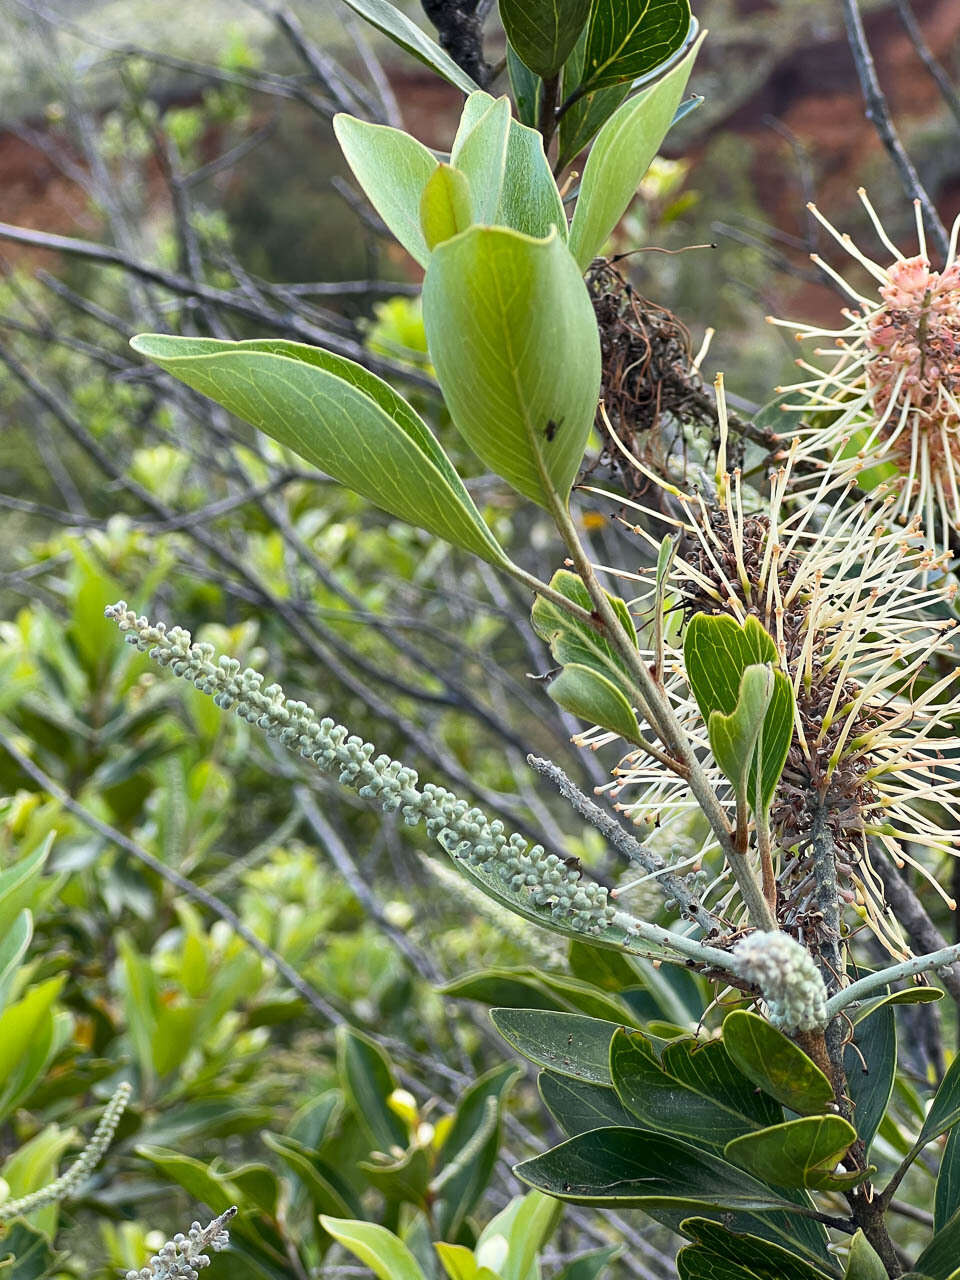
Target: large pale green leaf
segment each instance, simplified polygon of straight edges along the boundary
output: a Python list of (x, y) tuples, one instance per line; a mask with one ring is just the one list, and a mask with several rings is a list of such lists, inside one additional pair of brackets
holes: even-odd
[(28, 1055), (41, 1024), (46, 1020), (65, 980), (63, 976), (49, 979), (29, 988), (23, 997), (8, 1007), (0, 1017), (0, 1086), (5, 1086), (12, 1077), (23, 1059)]
[(560, 70), (574, 46), (589, 16), (592, 0), (500, 0), (499, 6), (501, 18), (510, 43), (525, 65), (543, 78), (549, 78)]
[(659, 1129), (677, 1137), (698, 1141), (709, 1147), (722, 1147), (731, 1139), (774, 1123), (783, 1116), (778, 1104), (758, 1092), (736, 1072), (720, 1040), (701, 1044), (688, 1039), (667, 1044), (659, 1058), (654, 1045), (643, 1033), (620, 1029), (613, 1035), (610, 1047), (610, 1077), (621, 1102), (647, 1127)]
[(723, 1157), (764, 1181), (778, 1186), (793, 1187), (822, 1187), (844, 1153), (856, 1139), (856, 1131), (847, 1121), (835, 1114), (797, 1118), (735, 1139), (725, 1145)]
[(23, 909), (34, 906), (44, 868), (52, 847), (54, 834), (50, 833), (35, 849), (5, 869), (0, 875), (0, 936), (4, 935)]
[(466, 174), (450, 165), (442, 164), (437, 166), (433, 174), (424, 187), (420, 203), (420, 217), (422, 230), (427, 246), (431, 251), (436, 245), (466, 229), (472, 222), (470, 186)]
[(361, 1033), (344, 1025), (337, 1030), (338, 1075), (359, 1125), (369, 1138), (371, 1145), (386, 1153), (398, 1146), (402, 1151), (408, 1146), (409, 1138), (404, 1122), (390, 1107), (387, 1100), (395, 1088), (389, 1061), (383, 1051), (376, 1043)]
[[(504, 181), (511, 122), (510, 101), (505, 95), (496, 100), (483, 93), (472, 94), (461, 121), (461, 127), (451, 152), (451, 163), (465, 174), (469, 182), (474, 222), (488, 224), (496, 223)], [(482, 112), (468, 132), (463, 132), (464, 125), (474, 118), (481, 106)]]
[[(777, 663), (778, 659), (775, 643), (754, 616), (750, 615), (742, 626), (734, 617), (699, 613), (689, 621), (684, 639), (684, 664), (686, 676), (705, 722), (709, 725), (714, 711), (729, 716), (734, 714), (738, 704), (743, 673), (751, 666)], [(758, 794), (757, 768), (759, 762), (759, 799), (764, 809), (769, 807), (786, 760), (794, 729), (794, 697), (791, 683), (784, 673), (776, 671), (773, 691), (763, 724), (760, 742), (751, 765), (747, 794), (752, 805)]]
[(12, 986), (19, 972), (21, 962), (26, 952), (32, 937), (33, 928), (31, 912), (24, 907), (0, 937), (0, 1012), (4, 1009)]
[(673, 121), (699, 48), (699, 39), (684, 58), (659, 81), (619, 106), (604, 124), (588, 157), (570, 231), (570, 249), (582, 270), (586, 270), (624, 214)]
[(600, 376), (599, 338), (591, 301), (576, 265), (558, 233), (540, 240), (500, 227), (474, 227), (434, 250), (423, 288), (423, 313), (431, 358), (455, 424), (481, 459), (523, 495), (549, 507), (548, 486), (565, 499), (580, 466), (596, 409)]
[(388, 0), (343, 0), (346, 4), (364, 19), (398, 45), (468, 95), (479, 87), (473, 80), (442, 48), (408, 17)]
[(641, 741), (640, 729), (635, 715), (625, 695), (607, 677), (584, 665), (571, 664), (564, 667), (559, 676), (548, 686), (548, 694), (559, 706), (591, 724), (596, 724), (617, 734), (628, 742), (637, 743)]
[(325, 1230), (373, 1271), (380, 1280), (425, 1280), (424, 1274), (414, 1256), (404, 1243), (391, 1232), (378, 1224), (363, 1221), (338, 1219), (321, 1214), (320, 1221)]
[(507, 557), (486, 526), (446, 454), (414, 410), (386, 383), (356, 363), (315, 347), (277, 340), (234, 342), (143, 334), (132, 341), (133, 348), (194, 389), (205, 394), (385, 510), (495, 564), (504, 565)]
[(734, 1010), (723, 1022), (723, 1042), (736, 1067), (754, 1084), (792, 1110), (801, 1114), (821, 1114), (831, 1106), (834, 1100), (833, 1089), (827, 1077), (795, 1043), (759, 1015), (743, 1010)]
[(492, 1009), (491, 1017), (499, 1033), (528, 1060), (553, 1072), (591, 1083), (611, 1086), (609, 1058), (611, 1040), (619, 1028), (619, 1024), (580, 1015), (538, 1010)]
[(594, 0), (587, 30), (583, 82), (593, 88), (634, 80), (661, 66), (684, 44), (690, 31), (691, 17), (689, 0)]
[(702, 1206), (758, 1211), (795, 1209), (794, 1203), (732, 1165), (703, 1150), (662, 1133), (634, 1128), (602, 1128), (578, 1135), (539, 1156), (518, 1165), (514, 1171), (521, 1180), (563, 1200), (612, 1208), (644, 1208), (646, 1204), (698, 1212)]
[[(479, 185), (484, 195), (474, 200), (475, 220), (509, 227), (533, 237), (546, 238), (554, 227), (565, 240), (567, 236), (567, 222), (562, 200), (544, 151), (542, 137), (538, 131), (510, 117), (506, 98), (496, 100), (488, 93), (478, 92), (467, 98), (451, 153), (451, 162), (468, 173), (472, 188)], [(509, 125), (504, 151), (504, 124)]]
[(388, 126), (372, 124), (341, 113), (334, 117), (333, 126), (337, 140), (350, 167), (362, 189), (389, 229), (400, 243), (421, 266), (426, 266), (431, 254), (420, 222), (420, 204), (424, 188), (437, 166), (436, 158), (425, 146), (405, 132)]
[(677, 1261), (679, 1280), (824, 1280), (828, 1274), (818, 1269), (777, 1245), (754, 1235), (736, 1233), (713, 1221), (698, 1218), (686, 1220), (683, 1225), (684, 1233), (692, 1236), (696, 1243), (681, 1250)]

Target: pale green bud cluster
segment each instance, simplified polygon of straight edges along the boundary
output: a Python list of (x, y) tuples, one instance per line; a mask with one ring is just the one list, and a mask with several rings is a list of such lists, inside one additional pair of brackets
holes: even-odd
[(64, 1200), (85, 1181), (110, 1146), (120, 1120), (129, 1102), (132, 1091), (130, 1084), (124, 1081), (117, 1088), (104, 1111), (91, 1139), (78, 1158), (61, 1176), (44, 1187), (23, 1197), (0, 1204), (0, 1224), (19, 1216), (25, 1216), (47, 1205)]
[(178, 676), (187, 679), (225, 710), (230, 710), (313, 763), (323, 772), (336, 773), (341, 783), (390, 812), (399, 811), (408, 826), (424, 821), (428, 832), (450, 856), (502, 881), (514, 894), (523, 892), (530, 904), (577, 930), (594, 934), (612, 923), (619, 913), (607, 901), (607, 888), (582, 880), (579, 871), (517, 833), (506, 836), (503, 825), (440, 786), (428, 782), (419, 790), (417, 772), (384, 754), (328, 717), (321, 719), (303, 702), (287, 699), (278, 683), (265, 686), (265, 676), (227, 656), (217, 657), (212, 644), (192, 643), (191, 633), (180, 627), (167, 628), (136, 615), (122, 600), (104, 612), (117, 621), (127, 640)]
[(812, 956), (802, 945), (789, 935), (781, 931), (768, 932), (758, 931), (748, 935), (734, 946), (732, 954), (738, 964), (739, 975), (758, 986), (767, 1005), (770, 1022), (784, 1030), (812, 1030), (824, 1027), (828, 1021), (826, 1010), (827, 993), (823, 979)]
[(199, 1272), (212, 1264), (206, 1251), (220, 1252), (229, 1245), (229, 1236), (225, 1225), (237, 1212), (236, 1207), (231, 1207), (203, 1229), (197, 1220), (191, 1225), (188, 1234), (178, 1233), (171, 1240), (166, 1242), (144, 1267), (126, 1272), (125, 1280), (198, 1280)]

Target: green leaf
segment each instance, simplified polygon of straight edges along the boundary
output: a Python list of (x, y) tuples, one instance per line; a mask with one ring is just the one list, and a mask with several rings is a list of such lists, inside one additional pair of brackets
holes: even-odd
[(577, 717), (612, 731), (633, 744), (642, 740), (635, 714), (624, 694), (605, 676), (584, 665), (571, 664), (564, 667), (559, 676), (552, 681), (548, 688), (548, 694), (554, 702)]
[(943, 1079), (931, 1104), (916, 1145), (921, 1147), (954, 1127), (960, 1120), (960, 1053), (954, 1059)]
[(745, 1235), (728, 1230), (725, 1226), (702, 1218), (684, 1221), (683, 1230), (698, 1242), (681, 1250), (677, 1260), (679, 1280), (822, 1280), (828, 1275), (775, 1244), (754, 1235)]
[(764, 722), (774, 691), (775, 678), (773, 670), (768, 666), (752, 665), (742, 674), (737, 705), (729, 716), (718, 710), (711, 713), (708, 724), (708, 734), (712, 750), (719, 766), (732, 785), (740, 808), (749, 804), (748, 781)]
[(387, 0), (343, 0), (350, 8), (406, 51), (436, 72), (450, 83), (468, 94), (479, 87), (442, 48), (405, 15)]
[(957, 1261), (960, 1256), (960, 1211), (957, 1211), (936, 1233), (916, 1260), (915, 1267), (917, 1271), (933, 1280), (953, 1280), (957, 1269)]
[(424, 1211), (429, 1208), (428, 1191), (430, 1180), (430, 1160), (426, 1151), (420, 1146), (413, 1146), (398, 1158), (383, 1162), (374, 1159), (357, 1161), (357, 1168), (367, 1182), (383, 1195), (388, 1202), (409, 1203)]
[(724, 1147), (725, 1158), (764, 1181), (784, 1187), (822, 1187), (825, 1175), (832, 1174), (839, 1160), (857, 1137), (854, 1127), (838, 1115), (805, 1117), (788, 1121), (735, 1139)]
[(496, 221), (532, 237), (547, 238), (554, 227), (562, 240), (566, 241), (568, 234), (567, 219), (562, 200), (549, 163), (544, 153), (542, 136), (538, 131), (512, 119), (509, 135), (505, 170)]
[(482, 1076), (468, 1089), (459, 1103), (440, 1153), (442, 1167), (433, 1184), (433, 1214), (437, 1231), (448, 1238), (456, 1238), (467, 1215), (471, 1213), (486, 1188), (496, 1163), (500, 1139), (499, 1109), (508, 1091), (522, 1072), (518, 1064), (508, 1063), (492, 1069)]
[(867, 999), (844, 1011), (849, 1017), (855, 1026), (884, 1005), (919, 1004), (933, 1003), (943, 998), (944, 993), (941, 989), (934, 987), (914, 986)]
[(184, 383), (212, 399), (390, 513), (501, 566), (508, 560), (490, 532), (446, 455), (415, 411), (385, 382), (352, 361), (306, 345), (274, 340), (234, 342), (141, 334), (130, 345)]
[(621, 1028), (619, 1024), (580, 1015), (534, 1010), (492, 1009), (491, 1018), (500, 1034), (524, 1057), (537, 1065), (559, 1074), (592, 1083), (610, 1086), (610, 1045), (614, 1034)]
[(386, 225), (399, 242), (420, 265), (426, 267), (430, 257), (430, 251), (421, 226), (420, 208), (423, 191), (437, 167), (436, 158), (425, 146), (405, 132), (388, 126), (376, 125), (341, 113), (334, 116), (333, 125), (337, 141), (358, 183)]
[[(684, 665), (687, 678), (705, 722), (709, 725), (714, 711), (730, 717), (736, 711), (743, 673), (752, 665), (776, 664), (778, 656), (774, 641), (752, 614), (743, 625), (728, 615), (710, 615), (699, 613), (689, 621), (684, 639)], [(762, 751), (755, 756), (748, 783), (748, 797), (752, 799), (757, 793), (756, 768), (760, 761), (760, 799), (765, 809), (769, 806), (784, 766), (794, 728), (794, 699), (792, 686), (784, 673), (776, 672), (774, 691), (764, 720), (762, 732)]]
[[(553, 656), (561, 665), (582, 664), (605, 676), (618, 686), (628, 678), (622, 658), (601, 632), (588, 624), (580, 621), (552, 602), (537, 595), (531, 611), (531, 621), (539, 636), (549, 644)], [(593, 606), (589, 593), (579, 576), (567, 570), (558, 570), (551, 579), (550, 586), (558, 593), (591, 613)], [(632, 617), (624, 600), (608, 593), (607, 597), (628, 635), (636, 643), (636, 634)]]
[(602, 1128), (578, 1135), (541, 1155), (517, 1165), (514, 1171), (521, 1180), (564, 1201), (614, 1208), (668, 1207), (696, 1212), (706, 1205), (716, 1208), (759, 1211), (796, 1209), (790, 1201), (718, 1157), (665, 1134), (633, 1128)]
[(551, 77), (560, 70), (573, 48), (589, 16), (592, 0), (500, 0), (499, 8), (502, 22), (510, 43), (525, 65), (544, 79)]
[(320, 1221), (325, 1230), (373, 1271), (380, 1280), (427, 1280), (413, 1254), (394, 1234), (378, 1224), (363, 1221), (338, 1219), (321, 1214)]
[[(559, 973), (552, 973), (528, 967), (492, 968), (468, 974), (439, 988), (440, 993), (458, 998), (477, 1000), (492, 1006), (501, 1006), (519, 1009), (538, 1009), (585, 1014), (590, 1017), (631, 1024), (635, 1021), (628, 1005), (616, 997), (597, 990), (594, 984)], [(617, 956), (616, 952), (591, 950), (593, 954)]]
[(482, 460), (523, 495), (549, 508), (548, 487), (565, 500), (581, 463), (597, 405), (600, 376), (599, 338), (592, 305), (581, 275), (558, 233), (540, 241), (505, 228), (474, 227), (435, 249), (423, 288), (423, 313), (431, 357), (452, 418), (469, 445)]
[(531, 1191), (519, 1200), (515, 1200), (490, 1222), (478, 1240), (477, 1253), (482, 1257), (481, 1249), (486, 1240), (497, 1234), (505, 1234), (508, 1242), (507, 1256), (499, 1270), (500, 1280), (534, 1280), (538, 1273), (537, 1255), (554, 1231), (560, 1218), (561, 1206), (557, 1201), (536, 1191)]
[(31, 941), (33, 929), (31, 912), (24, 907), (0, 937), (0, 1012), (4, 1009), (12, 986), (19, 972), (20, 965)]
[(847, 1046), (844, 1055), (844, 1068), (847, 1079), (847, 1090), (854, 1106), (854, 1121), (858, 1134), (868, 1149), (886, 1111), (896, 1074), (897, 1048), (893, 1007), (884, 1004), (870, 1017), (855, 1026), (852, 1044)]
[(47, 1237), (43, 1232), (35, 1230), (19, 1219), (5, 1229), (0, 1237), (0, 1275), (3, 1280), (42, 1280), (50, 1274), (56, 1262), (56, 1256)]
[(372, 1146), (388, 1154), (395, 1147), (405, 1152), (409, 1141), (406, 1126), (389, 1105), (387, 1100), (395, 1088), (389, 1061), (381, 1048), (373, 1041), (354, 1029), (343, 1025), (337, 1029), (338, 1076), (359, 1125), (369, 1138)]
[(421, 226), (427, 246), (431, 250), (437, 245), (466, 229), (472, 222), (470, 185), (466, 175), (460, 170), (445, 164), (439, 164), (424, 187), (420, 203), (420, 216)]
[(699, 39), (686, 56), (657, 83), (619, 105), (603, 125), (586, 163), (570, 231), (569, 249), (584, 272), (601, 249), (630, 204), (644, 175), (672, 124), (699, 48)]
[(742, 1010), (734, 1010), (723, 1022), (723, 1042), (731, 1059), (749, 1080), (785, 1106), (802, 1115), (821, 1114), (834, 1103), (833, 1089), (827, 1077), (798, 1046), (783, 1033), (757, 1014)]
[(556, 1280), (598, 1280), (607, 1266), (621, 1254), (623, 1246), (619, 1245), (613, 1245), (584, 1254), (567, 1264), (556, 1276)]
[(594, 0), (586, 38), (584, 82), (595, 88), (635, 79), (661, 66), (686, 43), (691, 25), (690, 0)]
[(518, 119), (523, 125), (536, 129), (538, 122), (542, 81), (523, 63), (512, 46), (508, 44), (507, 51), (507, 69)]
[(934, 1209), (934, 1232), (939, 1231), (960, 1208), (960, 1127), (954, 1126), (949, 1133), (942, 1153), (936, 1186)]
[(33, 906), (44, 868), (53, 844), (55, 834), (51, 832), (36, 848), (0, 873), (0, 936), (4, 935), (23, 908)]
[(619, 1029), (610, 1044), (610, 1076), (620, 1100), (645, 1126), (663, 1130), (674, 1136), (701, 1141), (704, 1145), (720, 1147), (733, 1138), (779, 1121), (782, 1114), (777, 1105), (754, 1090), (734, 1068), (721, 1041), (701, 1043), (690, 1039), (668, 1043), (658, 1060), (654, 1044), (642, 1033)]
[(538, 1077), (538, 1086), (544, 1102), (567, 1137), (571, 1137), (601, 1127), (640, 1127), (639, 1123), (625, 1108), (612, 1088), (587, 1083), (544, 1070)]
[(592, 91), (584, 91), (579, 96), (573, 97), (582, 87), (587, 31), (585, 27), (563, 69), (561, 98), (564, 104), (573, 99), (563, 112), (558, 127), (558, 150), (557, 173), (566, 167), (589, 142), (631, 92), (631, 85), (627, 83)]
[(66, 979), (62, 976), (47, 980), (29, 988), (23, 997), (8, 1007), (0, 1017), (0, 1087), (6, 1085), (29, 1052), (40, 1027), (47, 1017)]
[(881, 1260), (865, 1236), (859, 1228), (851, 1240), (850, 1249), (844, 1274), (844, 1280), (887, 1280), (887, 1271)]
[(344, 1217), (360, 1211), (360, 1203), (354, 1203), (354, 1198), (348, 1188), (329, 1176), (330, 1172), (309, 1148), (292, 1137), (266, 1132), (261, 1135), (265, 1145), (277, 1154), (302, 1184), (308, 1195), (315, 1213), (328, 1213)]
[[(459, 130), (451, 151), (451, 163), (465, 174), (469, 183), (474, 222), (490, 225), (496, 222), (504, 181), (511, 121), (509, 98), (505, 96), (495, 99), (484, 93), (472, 94), (465, 107)], [(474, 119), (472, 127), (465, 129), (466, 125)]]

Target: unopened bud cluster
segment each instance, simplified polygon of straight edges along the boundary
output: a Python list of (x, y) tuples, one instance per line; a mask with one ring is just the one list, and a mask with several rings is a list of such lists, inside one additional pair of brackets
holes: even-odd
[(198, 1280), (199, 1272), (212, 1264), (206, 1251), (220, 1252), (229, 1245), (229, 1236), (225, 1225), (237, 1212), (236, 1207), (232, 1207), (203, 1228), (197, 1220), (191, 1225), (188, 1234), (178, 1233), (153, 1256), (147, 1265), (137, 1270), (127, 1270), (125, 1280)]
[(506, 836), (503, 825), (440, 786), (427, 782), (420, 791), (417, 772), (384, 754), (377, 755), (375, 747), (328, 718), (321, 719), (304, 702), (288, 700), (279, 684), (266, 685), (264, 675), (227, 656), (216, 656), (213, 645), (193, 642), (190, 632), (180, 627), (167, 628), (138, 616), (121, 601), (105, 610), (107, 616), (116, 620), (127, 641), (211, 697), (223, 710), (230, 710), (326, 772), (337, 773), (340, 783), (357, 791), (362, 798), (376, 800), (386, 812), (399, 811), (408, 826), (424, 821), (428, 832), (448, 854), (503, 882), (515, 894), (523, 891), (531, 904), (577, 930), (596, 934), (614, 922), (619, 913), (607, 901), (607, 888), (581, 880), (579, 871), (517, 833)]
[(736, 944), (732, 953), (738, 963), (739, 975), (759, 987), (767, 1006), (770, 1022), (786, 1031), (812, 1030), (826, 1026), (826, 1005), (827, 993), (822, 977), (812, 956), (799, 942), (786, 933), (757, 931), (748, 935)]
[(106, 1152), (112, 1141), (120, 1120), (129, 1102), (132, 1091), (130, 1084), (124, 1081), (117, 1088), (104, 1111), (91, 1139), (78, 1158), (59, 1178), (26, 1196), (0, 1204), (0, 1223), (31, 1213), (44, 1206), (62, 1201), (84, 1182)]

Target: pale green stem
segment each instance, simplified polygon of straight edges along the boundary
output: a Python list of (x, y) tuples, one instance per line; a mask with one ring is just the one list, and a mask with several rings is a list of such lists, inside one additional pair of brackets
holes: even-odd
[(867, 975), (839, 991), (829, 999), (826, 1005), (828, 1016), (832, 1019), (848, 1006), (878, 992), (891, 983), (954, 964), (960, 959), (960, 944), (955, 944), (932, 953), (911, 959)]
[(667, 697), (646, 665), (641, 654), (628, 635), (597, 578), (591, 561), (580, 541), (574, 522), (566, 505), (555, 491), (542, 464), (541, 473), (554, 519), (609, 638), (625, 661), (636, 684), (637, 703), (641, 712), (682, 767), (679, 772), (686, 778), (723, 851), (735, 877), (750, 919), (756, 928), (766, 931), (776, 931), (778, 926), (746, 856), (739, 854), (734, 847), (729, 825), (709, 780), (676, 718)]

